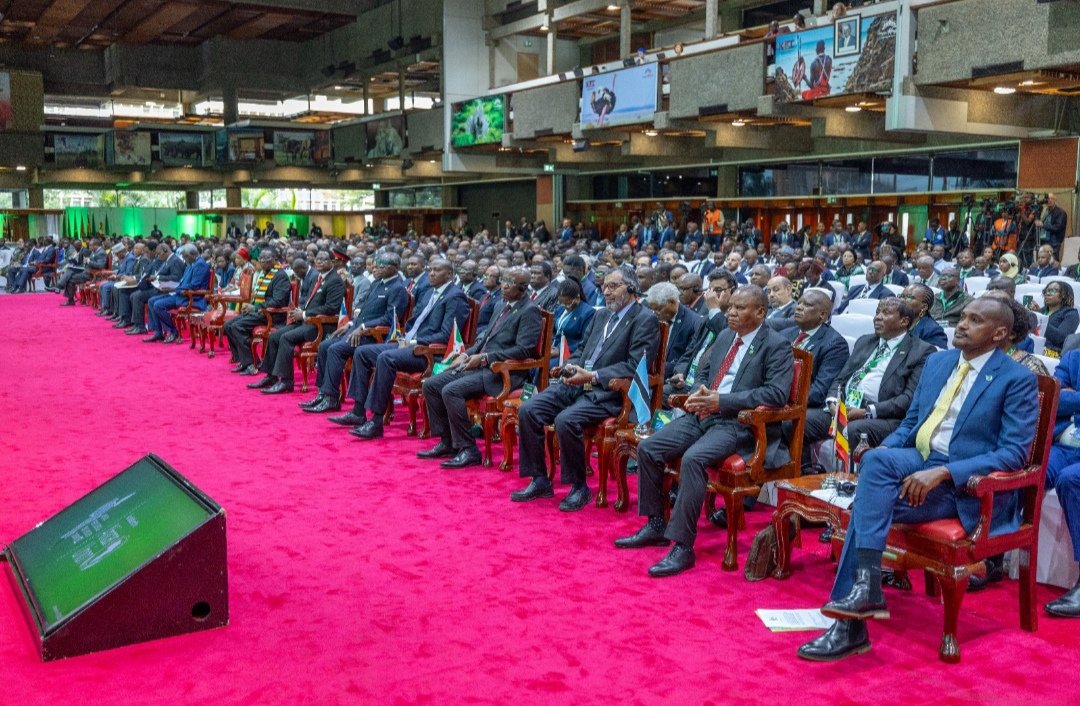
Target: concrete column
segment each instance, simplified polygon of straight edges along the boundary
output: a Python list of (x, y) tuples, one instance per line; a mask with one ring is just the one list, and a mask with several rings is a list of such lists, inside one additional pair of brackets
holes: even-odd
[(223, 121), (226, 126), (239, 121), (238, 106), (238, 96), (237, 89), (231, 86), (222, 87), (223, 111)]
[(242, 208), (241, 197), (241, 189), (238, 187), (232, 186), (234, 187), (225, 187), (226, 205), (227, 208)]
[(43, 188), (39, 186), (33, 186), (28, 188), (27, 192), (27, 208), (41, 209), (44, 208), (44, 203)]
[(705, 34), (704, 39), (709, 40), (714, 38), (719, 34), (718, 19), (718, 0), (707, 0), (705, 11)]
[(546, 46), (546, 75), (550, 76), (556, 72), (556, 45), (557, 31), (554, 23), (550, 23)]
[(717, 192), (716, 196), (719, 198), (738, 198), (738, 186), (739, 170), (738, 166), (718, 166), (717, 171), (718, 175)]
[(185, 208), (194, 210), (199, 208), (199, 191), (186, 190), (185, 193)]
[(625, 59), (629, 57), (632, 51), (631, 46), (632, 16), (631, 9), (627, 3), (621, 6), (620, 15), (620, 58)]

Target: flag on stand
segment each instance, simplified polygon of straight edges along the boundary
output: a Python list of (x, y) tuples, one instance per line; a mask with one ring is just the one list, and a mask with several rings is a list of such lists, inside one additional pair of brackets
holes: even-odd
[(459, 354), (464, 352), (465, 348), (456, 320), (455, 320), (447, 343), (445, 356), (442, 362), (446, 363), (450, 361)]
[(834, 418), (831, 433), (834, 437), (835, 453), (838, 465), (842, 471), (846, 472), (849, 467), (850, 451), (849, 443), (846, 436), (846, 429), (848, 421), (847, 416), (846, 405), (842, 399), (837, 402), (837, 412)]
[(345, 299), (343, 298), (339, 311), (339, 317), (338, 326), (342, 325), (346, 321), (349, 319)]
[(566, 336), (563, 334), (561, 338), (561, 343), (559, 353), (559, 366), (562, 367), (567, 363), (571, 356), (570, 350)]
[(645, 352), (638, 363), (628, 392), (628, 396), (633, 406), (635, 416), (639, 425), (648, 423), (651, 419), (651, 412), (650, 405), (651, 393), (648, 381), (648, 369)]
[(403, 335), (399, 329), (399, 325), (395, 308), (393, 312), (392, 321), (386, 342), (395, 342)]

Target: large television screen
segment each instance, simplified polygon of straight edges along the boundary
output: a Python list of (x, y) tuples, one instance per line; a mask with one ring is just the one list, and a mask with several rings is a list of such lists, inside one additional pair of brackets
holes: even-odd
[(43, 631), (47, 632), (93, 601), (131, 573), (149, 562), (213, 517), (216, 510), (203, 503), (152, 457), (145, 457), (12, 543), (8, 550), (25, 579)]
[(488, 144), (501, 144), (505, 126), (505, 100), (501, 95), (492, 97), (483, 97), (455, 105), (451, 126), (453, 147), (464, 147)]
[(583, 129), (597, 129), (611, 126), (652, 121), (658, 107), (658, 80), (659, 64), (649, 63), (606, 73), (590, 75), (583, 78), (580, 111), (580, 124)]
[(159, 158), (163, 165), (170, 166), (202, 166), (212, 161), (211, 152), (212, 152), (211, 135), (207, 134), (191, 133), (161, 132), (158, 135)]
[(888, 91), (892, 87), (896, 26), (895, 13), (864, 17), (856, 14), (843, 17), (831, 24), (777, 37), (774, 80), (777, 99), (783, 102), (811, 101), (832, 96)]
[(405, 121), (404, 116), (397, 115), (365, 123), (366, 131), (366, 143), (367, 149), (366, 158), (373, 159), (395, 157), (399, 156), (404, 148), (406, 142)]
[(275, 130), (273, 144), (274, 160), (277, 165), (310, 165), (314, 163), (313, 154), (313, 147), (316, 134), (312, 131), (287, 131)]

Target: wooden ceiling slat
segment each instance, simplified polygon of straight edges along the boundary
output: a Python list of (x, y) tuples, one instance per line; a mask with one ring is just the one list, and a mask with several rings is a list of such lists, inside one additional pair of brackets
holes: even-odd
[(123, 42), (137, 44), (153, 41), (176, 24), (196, 11), (199, 6), (192, 4), (171, 2), (163, 5), (156, 11), (152, 13), (128, 31), (123, 37)]
[(278, 27), (291, 22), (294, 18), (287, 14), (265, 13), (244, 24), (237, 27), (230, 31), (227, 36), (233, 39), (241, 40), (258, 38)]
[(84, 10), (91, 0), (56, 0), (39, 16), (35, 29), (31, 35), (34, 42), (39, 43), (49, 43), (55, 38)]

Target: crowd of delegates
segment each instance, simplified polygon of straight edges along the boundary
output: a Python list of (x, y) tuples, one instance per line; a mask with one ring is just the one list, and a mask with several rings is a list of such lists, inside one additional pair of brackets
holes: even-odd
[[(736, 418), (742, 409), (783, 404), (790, 393), (794, 347), (814, 356), (802, 463), (808, 471), (837, 467), (829, 425), (841, 400), (847, 407), (849, 439), (865, 435), (873, 449), (864, 458), (852, 523), (827, 613), (839, 619), (828, 632), (799, 650), (808, 659), (837, 659), (869, 649), (865, 619), (887, 614), (881, 591), (881, 555), (889, 521), (958, 517), (969, 530), (978, 504), (962, 492), (972, 472), (1020, 469), (1034, 435), (1036, 373), (1047, 371), (1031, 350), (1037, 308), (1046, 318), (1046, 350), (1066, 351), (1056, 373), (1065, 387), (1048, 482), (1058, 489), (1080, 561), (1080, 436), (1073, 421), (1080, 356), (1065, 341), (1079, 323), (1069, 283), (1046, 280), (1041, 303), (1016, 301), (1016, 284), (1060, 271), (1048, 246), (1025, 273), (1012, 253), (974, 252), (958, 241), (921, 243), (909, 257), (890, 226), (871, 236), (862, 222), (850, 233), (840, 222), (792, 232), (782, 223), (767, 246), (754, 224), (729, 222), (707, 207), (709, 227), (669, 232), (675, 217), (661, 207), (611, 240), (583, 237), (566, 219), (554, 234), (525, 223), (475, 235), (398, 236), (382, 230), (347, 239), (235, 231), (227, 239), (92, 239), (86, 247), (62, 241), (65, 265), (50, 286), (69, 297), (111, 255), (112, 273), (101, 287), (101, 316), (153, 345), (181, 341), (169, 311), (214, 280), (217, 289), (234, 293), (245, 274), (252, 276), (251, 296), (224, 327), (236, 375), (256, 377), (246, 386), (265, 395), (292, 393), (295, 347), (317, 337), (313, 317), (340, 314), (350, 290), (353, 315), (319, 343), (316, 364), (317, 395), (299, 403), (302, 413), (321, 414), (362, 440), (381, 438), (397, 372), (424, 372), (428, 362), (417, 347), (445, 343), (465, 329), (473, 301), (479, 313), (476, 337), (421, 385), (436, 445), (417, 454), (455, 470), (481, 463), (466, 402), (502, 389), (495, 363), (533, 356), (540, 341), (543, 310), (554, 316), (553, 362), (568, 351), (552, 382), (520, 406), (518, 464), (525, 486), (510, 494), (515, 503), (554, 497), (543, 439), (546, 425), (558, 436), (560, 481), (570, 487), (558, 509), (572, 513), (590, 502), (584, 429), (621, 411), (622, 394), (611, 389), (612, 380), (633, 378), (638, 361), (658, 355), (660, 320), (668, 324), (664, 396), (688, 395), (670, 421), (639, 444), (638, 457), (640, 531), (614, 541), (618, 548), (664, 547), (667, 552), (647, 570), (651, 576), (672, 576), (694, 567), (697, 526), (706, 493), (706, 468), (733, 453), (750, 454), (755, 438)], [(863, 298), (876, 301), (871, 330), (850, 344), (830, 325), (834, 313)], [(766, 466), (787, 462), (791, 427), (769, 428)], [(665, 519), (664, 465), (681, 458), (681, 478), (670, 517)], [(260, 362), (252, 358), (250, 340), (268, 308), (278, 311)], [(1080, 617), (1080, 584), (1046, 607), (1054, 615)], [(973, 591), (1003, 577), (1000, 556), (972, 581)], [(986, 292), (974, 299), (964, 288), (969, 277), (992, 277)], [(13, 261), (15, 289), (31, 254), (21, 243), (24, 255)], [(1016, 523), (1014, 513), (1001, 512), (993, 529)], [(517, 371), (511, 383), (520, 388), (532, 378)], [(396, 331), (392, 341), (374, 331)], [(942, 326), (954, 331), (951, 347)], [(723, 511), (709, 519), (725, 524)]]

